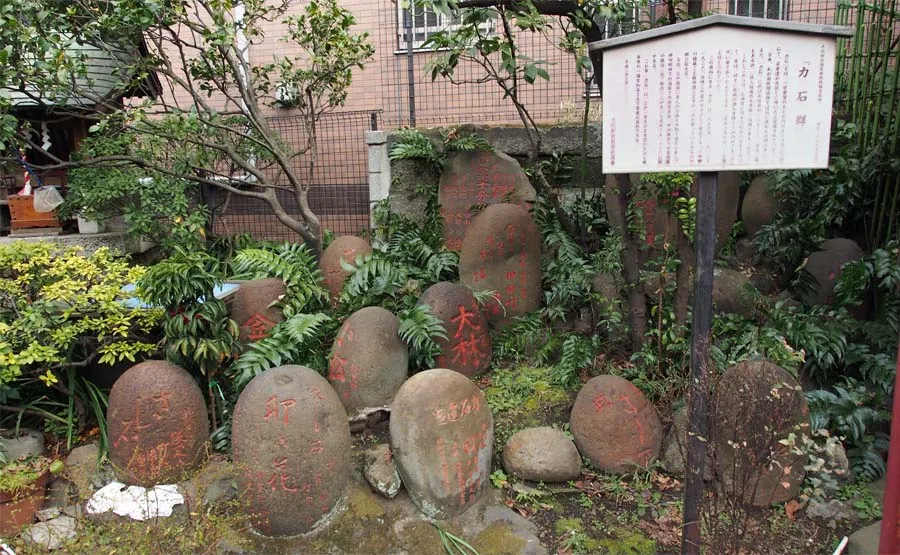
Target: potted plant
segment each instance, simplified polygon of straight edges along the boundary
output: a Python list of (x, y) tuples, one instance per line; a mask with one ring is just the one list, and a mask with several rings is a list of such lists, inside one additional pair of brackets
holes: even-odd
[(36, 512), (42, 508), (45, 500), (47, 486), (51, 475), (62, 471), (63, 462), (43, 456), (34, 456), (28, 458), (12, 461), (0, 461), (1, 466), (0, 471), (0, 536), (9, 537), (18, 534), (22, 527), (33, 522)]

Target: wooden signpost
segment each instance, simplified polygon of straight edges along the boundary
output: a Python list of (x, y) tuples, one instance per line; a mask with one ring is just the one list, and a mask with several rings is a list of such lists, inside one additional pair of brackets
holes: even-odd
[(700, 553), (699, 511), (703, 492), (703, 473), (708, 433), (709, 335), (712, 316), (712, 292), (715, 243), (715, 205), (718, 171), (827, 168), (829, 156), (836, 39), (853, 35), (850, 28), (721, 15), (714, 15), (589, 44), (590, 50), (602, 52), (602, 68), (595, 68), (595, 74), (602, 76), (603, 126), (603, 171), (627, 180), (629, 173), (664, 172), (699, 172), (695, 246), (696, 259), (692, 332), (690, 411), (681, 553)]

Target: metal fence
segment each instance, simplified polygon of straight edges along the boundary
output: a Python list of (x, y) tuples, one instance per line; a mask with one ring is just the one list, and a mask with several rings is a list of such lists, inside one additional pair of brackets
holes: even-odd
[[(379, 110), (327, 113), (317, 123), (317, 159), (313, 170), (309, 198), (312, 211), (321, 219), (322, 226), (338, 235), (356, 234), (369, 227), (369, 207), (367, 153), (365, 131), (378, 125)], [(207, 193), (205, 201), (214, 211), (213, 231), (219, 235), (249, 234), (258, 239), (300, 241), (299, 236), (275, 218), (267, 202), (257, 199), (224, 194), (218, 189)], [(306, 131), (301, 117), (270, 117), (269, 124), (294, 151), (306, 145)], [(295, 197), (288, 191), (279, 190), (276, 195), (289, 214), (295, 215), (299, 213)], [(309, 175), (310, 155), (300, 155), (293, 160), (293, 170), (301, 176)], [(273, 168), (267, 172), (279, 186), (288, 186), (287, 179)]]

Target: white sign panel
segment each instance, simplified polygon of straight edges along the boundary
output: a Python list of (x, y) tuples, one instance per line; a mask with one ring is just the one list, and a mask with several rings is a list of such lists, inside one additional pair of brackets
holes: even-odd
[(607, 173), (812, 168), (824, 168), (828, 166), (834, 71), (835, 41), (833, 37), (726, 27), (709, 27), (609, 49), (603, 55), (603, 171)]

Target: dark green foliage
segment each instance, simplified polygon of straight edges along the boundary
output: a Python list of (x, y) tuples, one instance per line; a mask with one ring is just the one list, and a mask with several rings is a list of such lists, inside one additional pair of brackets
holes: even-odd
[(281, 301), (281, 306), (286, 317), (323, 308), (328, 304), (328, 293), (322, 284), (322, 275), (314, 254), (304, 245), (284, 242), (279, 244), (263, 244), (257, 247), (242, 249), (235, 254), (232, 261), (233, 279), (258, 279), (272, 277), (281, 279), (285, 284), (286, 298)]
[(400, 322), (399, 334), (402, 340), (410, 347), (410, 364), (414, 369), (433, 368), (435, 363), (435, 357), (441, 352), (435, 338), (448, 339), (442, 321), (431, 312), (431, 307), (427, 305), (417, 305), (410, 308), (402, 310), (398, 315)]

